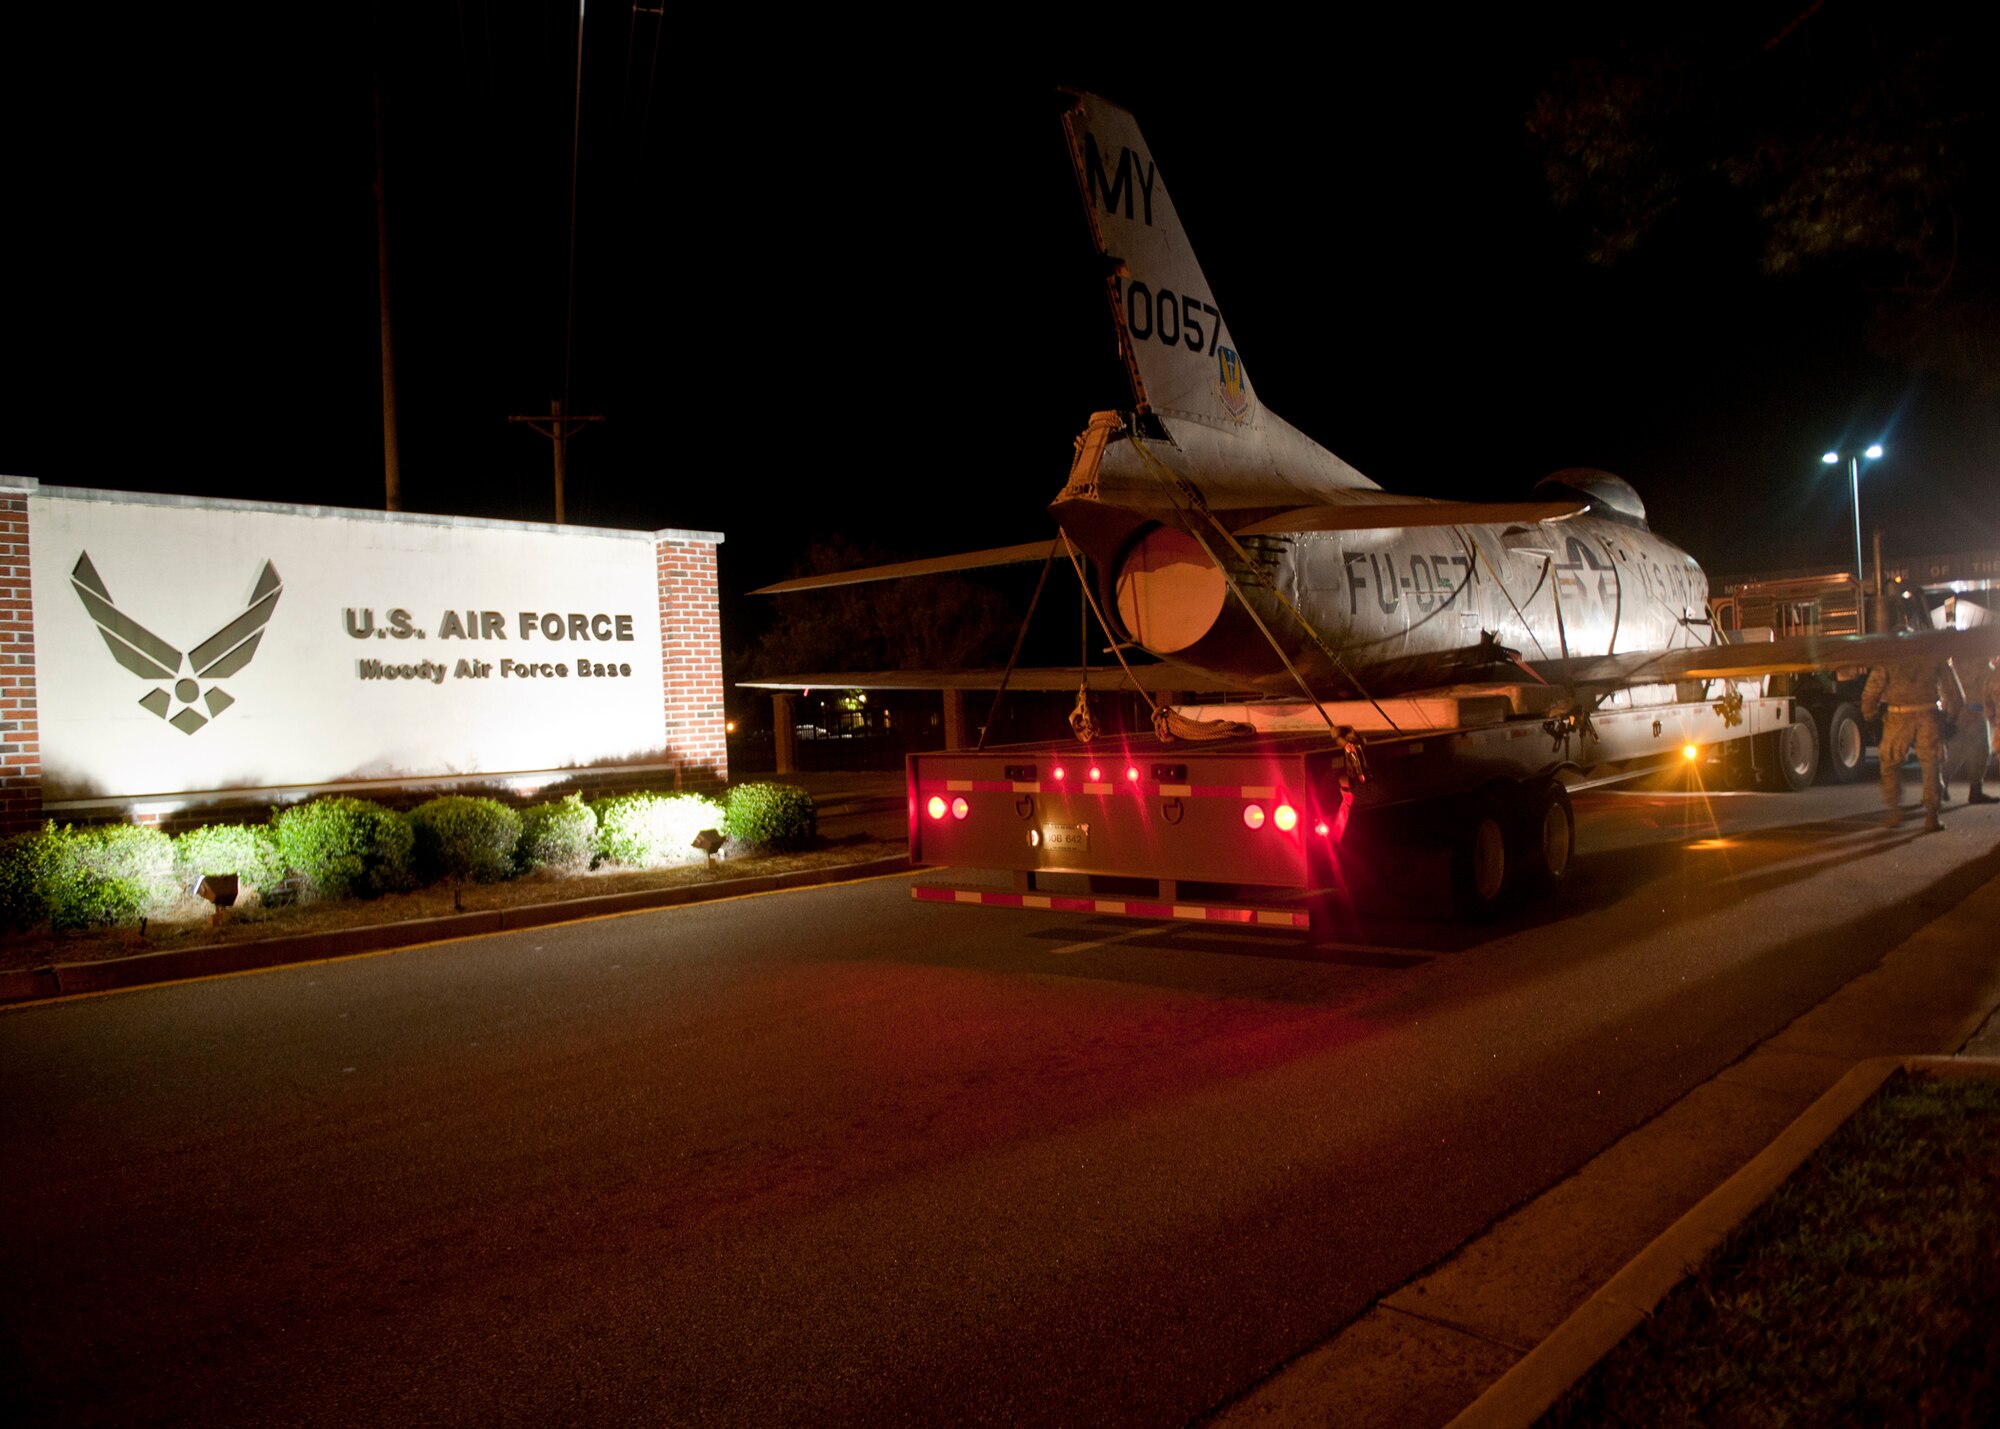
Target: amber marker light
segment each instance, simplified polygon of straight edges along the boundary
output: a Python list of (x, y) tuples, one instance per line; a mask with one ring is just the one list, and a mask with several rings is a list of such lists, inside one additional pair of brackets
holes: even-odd
[(941, 820), (945, 815), (947, 807), (946, 802), (942, 796), (934, 795), (928, 801), (927, 808), (929, 815), (935, 820)]
[(1266, 821), (1266, 814), (1261, 806), (1253, 803), (1246, 806), (1243, 812), (1243, 821), (1247, 828), (1254, 830), (1261, 829)]
[(1298, 825), (1298, 815), (1296, 810), (1288, 804), (1280, 804), (1274, 811), (1272, 816), (1275, 826), (1282, 832), (1291, 833)]
[(1684, 759), (1691, 762), (1697, 759), (1699, 755), (1699, 749), (1697, 745), (1690, 743), (1683, 746), (1682, 752)]

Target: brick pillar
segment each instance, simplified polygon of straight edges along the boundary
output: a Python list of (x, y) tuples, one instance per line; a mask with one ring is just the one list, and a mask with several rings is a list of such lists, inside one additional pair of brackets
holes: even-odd
[(664, 529), (655, 533), (663, 680), (663, 741), (666, 754), (676, 765), (675, 786), (707, 791), (728, 781), (716, 555), (722, 534)]
[(42, 820), (42, 794), (37, 709), (28, 500), (38, 483), (25, 478), (0, 478), (0, 833), (33, 827)]

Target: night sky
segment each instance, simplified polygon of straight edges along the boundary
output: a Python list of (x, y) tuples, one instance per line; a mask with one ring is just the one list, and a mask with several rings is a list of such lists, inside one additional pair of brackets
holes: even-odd
[[(982, 12), (968, 36), (839, 25), (650, 16), (598, 0), (587, 17), (570, 405), (607, 418), (571, 446), (569, 518), (578, 524), (722, 530), (727, 644), (742, 645), (761, 606), (738, 593), (786, 574), (809, 541), (834, 533), (900, 557), (1036, 538), (1087, 414), (1126, 400), (1055, 114), (1059, 83), (1103, 92), (1137, 114), (1263, 400), (1388, 489), (1451, 498), (1515, 500), (1552, 469), (1588, 464), (1623, 474), (1647, 500), (1654, 526), (1718, 573), (1845, 562), (1852, 547), (1846, 488), (1817, 458), (1840, 441), (1886, 440), (1890, 458), (1864, 471), (1863, 518), (1894, 554), (2000, 547), (2000, 401), (1963, 380), (1913, 371), (1871, 350), (1868, 286), (1837, 268), (1783, 281), (1760, 275), (1746, 214), (1698, 206), (1610, 270), (1587, 265), (1582, 220), (1553, 206), (1525, 117), (1572, 56), (1646, 49), (1657, 34), (1594, 29), (1551, 10), (1270, 29), (1227, 11), (1178, 27), (1157, 11), (1100, 24)], [(259, 7), (251, 19), (78, 8), (4, 47), (10, 152), (0, 471), (56, 484), (359, 507), (383, 503), (370, 65), (382, 54), (405, 509), (533, 520), (551, 516), (549, 443), (504, 418), (546, 411), (564, 383), (575, 11), (530, 0), (408, 0), (373, 39), (364, 7)], [(1806, 10), (1802, 37), (1887, 48), (1951, 36), (1946, 10), (1799, 1), (1737, 9), (1748, 50)], [(1966, 226), (1967, 273), (1993, 263), (1994, 224)]]

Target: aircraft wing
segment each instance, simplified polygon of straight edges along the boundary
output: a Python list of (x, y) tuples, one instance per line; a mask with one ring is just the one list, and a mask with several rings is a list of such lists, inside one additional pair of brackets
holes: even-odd
[[(1237, 536), (1316, 531), (1344, 531), (1466, 525), (1530, 524), (1564, 519), (1590, 510), (1589, 503), (1575, 500), (1501, 503), (1396, 500), (1384, 502), (1327, 504), (1296, 508), (1232, 529)], [(1051, 542), (1037, 542), (796, 578), (752, 590), (751, 595), (773, 595), (1043, 560), (1049, 555)]]
[(1775, 640), (1581, 658), (1567, 665), (1568, 676), (1574, 683), (1613, 686), (1864, 667), (1916, 660), (1954, 659), (1962, 677), (1972, 666), (2000, 653), (2000, 624), (1961, 631), (1938, 631), (1900, 635), (1798, 636)]
[(1287, 511), (1232, 530), (1238, 536), (1313, 531), (1355, 530), (1465, 525), (1522, 524), (1561, 520), (1588, 511), (1589, 504), (1580, 500), (1503, 503), (1472, 503), (1437, 501), (1406, 501), (1316, 505)]
[(1053, 541), (1042, 540), (1023, 544), (925, 559), (794, 578), (753, 590), (748, 594), (759, 595), (782, 594), (854, 584), (1045, 560), (1049, 556)]
[[(1129, 681), (1125, 671), (1114, 663), (1108, 666), (1018, 668), (1005, 678), (1008, 689), (1020, 691), (1072, 691), (1084, 685), (1094, 692), (1111, 693), (1130, 688), (1133, 681), (1148, 692), (1251, 693), (1249, 687), (1216, 686), (1210, 678), (1167, 664), (1134, 665)], [(997, 670), (949, 672), (926, 670), (839, 672), (770, 677), (735, 681), (736, 687), (783, 692), (816, 689), (909, 690), (995, 690), (1001, 687), (1004, 672)]]

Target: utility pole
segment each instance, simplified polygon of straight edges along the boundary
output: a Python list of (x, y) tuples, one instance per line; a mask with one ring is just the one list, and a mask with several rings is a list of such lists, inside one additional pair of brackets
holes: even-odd
[(584, 0), (578, 0), (575, 95), (570, 178), (568, 281), (565, 309), (565, 333), (562, 396), (551, 401), (549, 418), (509, 415), (508, 422), (525, 424), (552, 440), (554, 463), (554, 523), (565, 524), (566, 445), (570, 436), (584, 425), (605, 420), (601, 415), (567, 415), (566, 409), (570, 395), (574, 329), (577, 205), (580, 165), (581, 95), (583, 72)]
[(570, 416), (564, 415), (562, 399), (553, 399), (550, 404), (549, 417), (508, 415), (507, 422), (527, 425), (533, 430), (551, 439), (553, 446), (554, 468), (554, 524), (565, 524), (566, 445), (570, 436), (587, 424), (604, 421), (603, 415), (591, 414)]
[(382, 62), (379, 50), (382, 42), (378, 31), (373, 91), (375, 166), (372, 186), (377, 216), (378, 259), (385, 491), (385, 510), (401, 511), (400, 474), (391, 316), (388, 233), (386, 215)]

